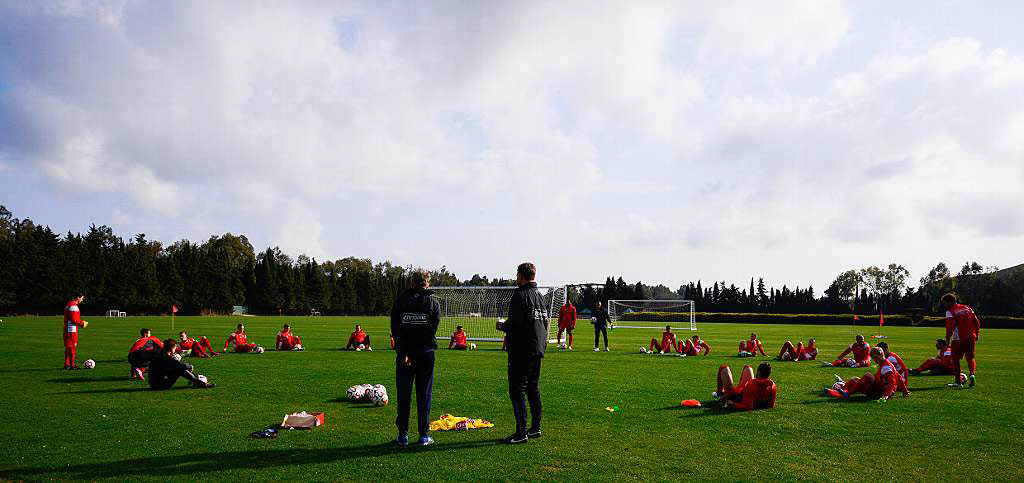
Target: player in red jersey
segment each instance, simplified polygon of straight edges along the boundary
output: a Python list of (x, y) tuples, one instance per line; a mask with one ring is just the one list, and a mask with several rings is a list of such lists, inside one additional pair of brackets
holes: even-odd
[(575, 306), (570, 301), (566, 300), (566, 304), (561, 307), (559, 313), (558, 325), (557, 346), (561, 348), (562, 335), (565, 331), (566, 337), (567, 349), (572, 350), (574, 340), (573, 331), (576, 325), (577, 313)]
[(975, 349), (976, 343), (979, 338), (980, 326), (980, 321), (971, 307), (958, 303), (956, 295), (949, 293), (942, 297), (942, 304), (946, 311), (946, 343), (952, 348), (954, 368), (954, 381), (947, 386), (955, 388), (961, 388), (962, 384), (959, 378), (961, 372), (960, 359), (965, 357), (970, 372), (968, 377), (969, 387), (974, 387), (976, 382), (975, 377), (976, 366), (975, 357)]
[[(866, 343), (863, 335), (857, 335), (855, 338), (855, 343), (847, 347), (838, 357), (836, 361), (831, 363), (825, 362), (822, 363), (823, 366), (870, 367), (870, 359), (869, 354), (871, 349), (870, 345)], [(848, 354), (852, 353), (854, 358), (843, 358)]]
[(207, 358), (219, 355), (219, 353), (214, 351), (212, 345), (207, 337), (203, 336), (198, 340), (189, 337), (185, 331), (180, 331), (179, 336), (180, 340), (176, 342), (175, 352), (185, 357), (189, 356), (203, 358)]
[(672, 330), (671, 325), (665, 325), (665, 331), (662, 333), (660, 345), (656, 338), (652, 338), (650, 341), (648, 352), (653, 353), (657, 352), (661, 354), (675, 350), (679, 352), (680, 345), (676, 335)]
[(469, 347), (467, 341), (467, 335), (464, 330), (462, 325), (456, 326), (456, 331), (452, 333), (449, 344), (448, 349), (459, 350), (467, 350)]
[[(681, 355), (686, 356), (709, 355), (712, 349), (706, 342), (700, 339), (698, 335), (692, 335), (691, 339), (686, 339), (685, 342), (680, 342), (677, 349)], [(704, 354), (700, 354), (701, 350), (703, 350)]]
[(909, 372), (908, 368), (900, 356), (889, 349), (887, 342), (883, 341), (876, 344), (877, 347), (882, 349), (885, 359), (892, 363), (897, 372), (902, 387), (901, 391), (905, 391), (908, 375), (909, 377)]
[(358, 349), (358, 345), (364, 345), (365, 350), (372, 351), (372, 348), (369, 335), (362, 329), (361, 325), (357, 324), (355, 327), (355, 331), (351, 333), (346, 346), (345, 349)]
[(282, 330), (277, 334), (275, 347), (279, 351), (300, 351), (304, 350), (300, 337), (292, 333), (291, 329), (289, 324), (284, 324)]
[(720, 366), (717, 378), (717, 391), (711, 395), (716, 399), (724, 399), (727, 407), (748, 411), (756, 409), (775, 408), (777, 391), (775, 384), (770, 378), (771, 372), (771, 364), (763, 363), (758, 366), (756, 378), (750, 365), (744, 366), (739, 384), (734, 386), (731, 369), (726, 365)]
[(78, 336), (79, 330), (87, 327), (88, 322), (81, 319), (79, 305), (84, 299), (84, 294), (79, 294), (67, 303), (64, 310), (63, 331), (64, 355), (65, 353), (64, 370), (74, 369), (78, 369), (75, 359), (77, 354)]
[(243, 353), (256, 352), (258, 348), (257, 344), (248, 342), (245, 332), (244, 324), (238, 324), (236, 330), (229, 335), (224, 344), (223, 351), (227, 351), (229, 347), (233, 347), (234, 352), (239, 353)]
[(826, 388), (826, 393), (848, 399), (852, 394), (862, 393), (870, 399), (874, 399), (884, 403), (899, 389), (905, 396), (909, 396), (909, 392), (900, 379), (897, 368), (885, 358), (884, 352), (879, 346), (869, 350), (870, 357), (878, 367), (874, 375), (869, 372), (858, 378), (853, 378), (848, 381), (843, 381), (840, 377), (836, 376), (837, 381), (830, 390)]
[(751, 333), (749, 340), (740, 340), (739, 345), (738, 356), (743, 357), (754, 357), (759, 350), (762, 356), (767, 356), (763, 349), (763, 346), (756, 333)]
[(140, 331), (140, 338), (135, 341), (131, 347), (127, 358), (130, 364), (130, 378), (136, 380), (144, 380), (144, 375), (153, 359), (158, 356), (164, 345), (163, 341), (151, 335), (150, 329), (143, 327)]
[(946, 343), (945, 339), (937, 339), (935, 346), (938, 352), (936, 358), (926, 360), (917, 368), (910, 370), (909, 375), (915, 375), (928, 371), (934, 374), (953, 374), (956, 368), (953, 362), (952, 349)]
[(794, 346), (791, 341), (786, 341), (783, 345), (777, 357), (779, 361), (800, 361), (815, 360), (818, 353), (815, 338), (810, 338), (805, 346), (803, 342), (799, 342)]

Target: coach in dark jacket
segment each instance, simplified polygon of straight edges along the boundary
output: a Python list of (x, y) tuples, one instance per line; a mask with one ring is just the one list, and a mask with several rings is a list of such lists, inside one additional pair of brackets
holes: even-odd
[[(516, 424), (516, 432), (504, 441), (514, 444), (527, 442), (529, 438), (539, 438), (541, 434), (540, 426), (542, 411), (541, 399), (538, 385), (542, 360), (547, 342), (549, 316), (547, 306), (535, 283), (536, 267), (528, 262), (519, 265), (517, 272), (517, 287), (510, 301), (508, 316), (504, 322), (499, 321), (496, 325), (497, 329), (506, 333), (507, 339), (509, 394), (512, 402)], [(529, 402), (531, 418), (531, 427), (526, 429), (526, 404), (524, 400), (524, 393)]]
[(397, 444), (404, 446), (408, 444), (408, 429), (412, 386), (415, 381), (416, 390), (419, 443), (426, 446), (433, 443), (429, 430), (436, 343), (435, 338), (440, 320), (440, 305), (428, 288), (430, 284), (429, 272), (417, 270), (411, 274), (411, 287), (395, 300), (391, 314), (391, 332), (395, 340), (396, 362), (396, 381), (398, 389), (396, 425), (398, 429)]

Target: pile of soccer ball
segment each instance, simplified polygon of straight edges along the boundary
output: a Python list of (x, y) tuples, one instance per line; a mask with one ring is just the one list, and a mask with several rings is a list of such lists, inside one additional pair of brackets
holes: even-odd
[(383, 406), (389, 404), (389, 398), (385, 386), (378, 384), (360, 384), (348, 388), (346, 394), (347, 399), (356, 401), (369, 402), (377, 406)]

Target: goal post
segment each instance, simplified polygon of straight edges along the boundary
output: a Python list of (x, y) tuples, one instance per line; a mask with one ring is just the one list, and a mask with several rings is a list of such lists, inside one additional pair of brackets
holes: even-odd
[[(504, 333), (494, 328), (498, 319), (505, 319), (508, 314), (509, 304), (516, 287), (467, 287), (444, 286), (430, 288), (440, 305), (440, 323), (436, 339), (446, 341), (459, 325), (463, 326), (468, 340), (481, 341), (502, 341)], [(557, 333), (557, 319), (559, 310), (566, 300), (566, 290), (564, 286), (536, 287), (544, 297), (548, 314), (548, 341), (553, 342)]]
[(672, 325), (676, 328), (697, 330), (695, 318), (695, 305), (693, 300), (608, 300), (608, 307), (609, 315), (613, 328), (660, 329), (667, 325)]

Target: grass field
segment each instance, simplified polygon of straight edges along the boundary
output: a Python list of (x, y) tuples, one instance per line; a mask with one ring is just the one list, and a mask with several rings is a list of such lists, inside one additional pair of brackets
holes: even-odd
[[(208, 335), (219, 346), (238, 320), (246, 323), (251, 340), (269, 347), (282, 322), (289, 322), (305, 342), (306, 352), (226, 355), (210, 360), (189, 360), (219, 385), (211, 390), (178, 389), (155, 393), (128, 379), (126, 352), (141, 325), (151, 327), (159, 337), (171, 336), (170, 318), (89, 318), (92, 323), (80, 336), (79, 364), (88, 357), (99, 361), (96, 370), (63, 371), (59, 319), (55, 317), (5, 318), (0, 329), (0, 375), (4, 384), (0, 401), (6, 410), (0, 456), (0, 479), (250, 479), (465, 480), (522, 479), (577, 480), (644, 479), (759, 480), (1024, 480), (1022, 407), (1024, 330), (983, 330), (979, 346), (979, 386), (959, 391), (946, 389), (947, 376), (912, 377), (912, 396), (882, 404), (834, 400), (819, 395), (834, 373), (849, 377), (864, 370), (822, 368), (816, 363), (773, 363), (780, 403), (777, 409), (736, 414), (706, 402), (704, 408), (682, 409), (678, 401), (691, 397), (709, 402), (718, 365), (760, 361), (735, 358), (736, 342), (754, 329), (773, 351), (784, 341), (816, 337), (824, 358), (832, 358), (852, 340), (852, 327), (718, 324), (699, 325), (701, 335), (716, 349), (709, 357), (681, 358), (638, 354), (638, 350), (657, 330), (621, 329), (611, 332), (612, 353), (590, 352), (592, 329), (582, 324), (574, 353), (550, 349), (543, 366), (544, 436), (525, 445), (507, 446), (496, 442), (512, 432), (513, 421), (505, 377), (505, 354), (490, 342), (475, 352), (438, 351), (434, 390), (434, 419), (444, 413), (490, 419), (496, 428), (463, 432), (436, 432), (433, 447), (394, 447), (394, 353), (385, 349), (359, 353), (338, 351), (357, 320), (380, 342), (387, 334), (385, 317), (250, 318), (178, 317), (175, 326), (195, 336)], [(933, 343), (941, 329), (886, 328), (889, 343), (912, 367), (934, 354)], [(247, 434), (279, 422), (283, 414), (301, 410), (326, 412), (326, 426), (309, 431), (284, 432), (275, 440), (252, 439)], [(343, 400), (346, 387), (361, 382), (387, 385), (393, 405), (379, 408)], [(603, 410), (612, 404), (622, 408), (616, 413)]]

